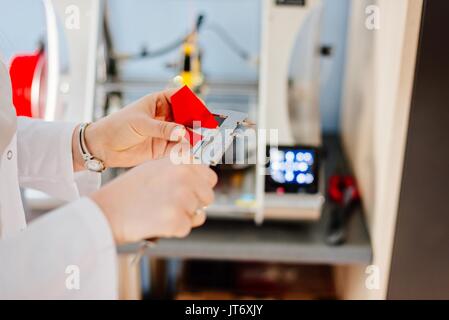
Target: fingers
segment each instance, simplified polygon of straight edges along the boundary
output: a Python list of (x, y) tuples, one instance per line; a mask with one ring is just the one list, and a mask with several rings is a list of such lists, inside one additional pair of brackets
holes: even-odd
[[(144, 130), (146, 136), (150, 136), (156, 138), (162, 138), (168, 141), (180, 141), (186, 134), (185, 128), (181, 125), (178, 125), (172, 122), (173, 119), (171, 107), (171, 96), (179, 89), (169, 89), (158, 93), (145, 96), (141, 100), (140, 106), (144, 108), (149, 115), (145, 122), (148, 128)], [(177, 133), (172, 131), (179, 126)]]
[(189, 142), (184, 140), (177, 142), (170, 142), (165, 146), (165, 150), (163, 155), (173, 164), (183, 166), (187, 166), (199, 177), (206, 180), (209, 183), (210, 187), (214, 187), (218, 183), (218, 178), (215, 172), (211, 170), (209, 166), (202, 164), (197, 164), (198, 160), (193, 158), (191, 152), (192, 149)]
[(161, 93), (167, 101), (171, 103), (171, 97), (181, 88), (170, 88), (161, 92)]
[(211, 169), (206, 166), (200, 165), (186, 165), (179, 170), (184, 170), (184, 176), (182, 180), (183, 186), (182, 191), (183, 195), (177, 197), (183, 203), (183, 207), (186, 213), (191, 218), (191, 227), (197, 227), (203, 225), (206, 219), (206, 215), (204, 209), (207, 206), (213, 203), (214, 199), (214, 193), (212, 189), (216, 182), (216, 175)]
[[(162, 155), (160, 156), (167, 157), (172, 160), (177, 160), (175, 161), (171, 161), (175, 164), (181, 164), (184, 155), (185, 157), (190, 156), (190, 153), (191, 147), (188, 141), (187, 141), (183, 140), (175, 142), (171, 141), (166, 144), (165, 149)], [(176, 157), (176, 159), (172, 159), (171, 157)]]
[(203, 225), (207, 217), (204, 208), (212, 203), (214, 199), (213, 187), (217, 181), (216, 175), (209, 167), (202, 165), (176, 165), (172, 164), (170, 159), (166, 158), (152, 163), (159, 163), (157, 171), (161, 173), (161, 177), (164, 176), (164, 181), (160, 181), (161, 189), (165, 183), (166, 187), (165, 191), (167, 196), (167, 201), (165, 205), (171, 209), (167, 211), (170, 217), (167, 224), (170, 228), (165, 236), (185, 237), (190, 233), (191, 229)]
[(199, 227), (205, 223), (206, 219), (206, 215), (204, 211), (203, 212), (199, 214), (189, 215), (185, 214), (179, 217), (178, 225), (175, 236), (181, 238), (188, 236), (191, 231), (192, 227), (193, 228)]
[(196, 228), (199, 227), (205, 223), (206, 219), (206, 215), (203, 211), (203, 213), (195, 215), (186, 215), (188, 214), (183, 215), (179, 218), (178, 225), (175, 236), (179, 238), (182, 238), (188, 236), (191, 231), (192, 228)]
[(191, 222), (192, 223), (192, 227), (195, 228), (201, 226), (205, 223), (206, 219), (206, 214), (204, 210), (203, 209), (200, 213), (193, 215)]
[(148, 159), (151, 160), (159, 159), (163, 157), (167, 148), (168, 143), (171, 143), (164, 139), (156, 138), (155, 137), (152, 141), (150, 154), (148, 154)]
[(207, 181), (210, 186), (210, 187), (214, 187), (217, 184), (218, 178), (216, 173), (206, 165), (192, 165), (193, 170), (200, 176), (205, 180)]
[(172, 95), (176, 93), (179, 89), (167, 89), (167, 90), (151, 95), (147, 96), (150, 97), (151, 101), (149, 104), (155, 104), (155, 108), (154, 117), (163, 120), (167, 120), (167, 118), (171, 118), (172, 113), (171, 106), (171, 99)]
[[(192, 227), (197, 227), (203, 225), (206, 220), (205, 208), (214, 202), (214, 193), (212, 189), (216, 182), (215, 175), (213, 171), (206, 167), (207, 169), (203, 168), (199, 169), (199, 168), (193, 169), (197, 172), (202, 171), (203, 175), (195, 175), (197, 180), (196, 180), (193, 192), (197, 200), (194, 202), (196, 206), (191, 217), (192, 221)], [(211, 171), (212, 175), (209, 175)]]
[(191, 218), (186, 214), (181, 214), (177, 219), (176, 225), (177, 225), (174, 236), (180, 238), (186, 237), (191, 232), (192, 226)]
[(201, 204), (202, 200), (199, 199), (195, 192), (187, 188), (178, 194), (177, 198), (180, 203), (179, 204), (181, 208), (177, 223), (178, 227), (177, 228), (176, 236), (180, 237), (184, 237), (188, 235), (192, 228), (201, 226), (206, 221), (206, 215), (204, 210), (202, 209)]
[(199, 201), (199, 205), (196, 209), (201, 208), (208, 206), (213, 203), (214, 199), (214, 193), (209, 183), (203, 179), (198, 179), (198, 180), (193, 190)]
[(186, 134), (186, 130), (184, 126), (177, 124), (173, 122), (164, 121), (153, 119), (148, 119), (147, 127), (145, 131), (145, 135), (151, 137), (164, 139), (164, 140), (176, 142), (177, 141), (181, 141)]
[(215, 173), (208, 167), (204, 165), (185, 165), (180, 167), (180, 171), (185, 170), (184, 176), (182, 181), (196, 196), (200, 202), (194, 210), (210, 205), (214, 200), (214, 195), (213, 188), (217, 182), (217, 177)]
[(211, 188), (202, 180), (195, 181), (195, 183), (181, 187), (177, 192), (176, 198), (180, 202), (181, 206), (186, 213), (190, 216), (194, 216), (195, 215), (204, 208), (213, 203), (214, 199), (214, 194)]

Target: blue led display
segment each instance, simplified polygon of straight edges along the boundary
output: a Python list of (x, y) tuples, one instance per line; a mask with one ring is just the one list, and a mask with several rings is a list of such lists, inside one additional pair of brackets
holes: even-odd
[(285, 184), (310, 185), (314, 182), (315, 178), (313, 171), (313, 166), (315, 159), (315, 153), (311, 150), (280, 150), (276, 148), (270, 148), (269, 157), (270, 155), (270, 163), (269, 170), (271, 177), (276, 183)]

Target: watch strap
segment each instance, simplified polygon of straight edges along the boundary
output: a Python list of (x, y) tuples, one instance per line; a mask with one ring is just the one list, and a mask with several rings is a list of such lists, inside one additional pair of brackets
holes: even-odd
[[(86, 123), (82, 123), (79, 128), (79, 142), (78, 144), (80, 153), (82, 157), (85, 162), (85, 166), (88, 170), (97, 172), (101, 172), (104, 171), (105, 167), (104, 162), (101, 160), (93, 156), (89, 151), (87, 147), (85, 136), (85, 132), (87, 128), (87, 127), (92, 123), (88, 122)], [(102, 169), (97, 170), (93, 170), (87, 165), (89, 161), (95, 161), (101, 166), (98, 166)]]

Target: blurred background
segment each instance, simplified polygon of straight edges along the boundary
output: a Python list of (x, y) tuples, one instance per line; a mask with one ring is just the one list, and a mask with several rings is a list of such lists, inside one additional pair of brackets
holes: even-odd
[[(448, 114), (435, 103), (427, 110), (413, 100), (419, 90), (418, 60), (429, 61), (429, 56), (416, 54), (425, 42), (426, 20), (441, 22), (435, 17), (424, 19), (424, 9), (445, 12), (422, 0), (116, 0), (0, 0), (0, 55), (11, 67), (17, 114), (50, 120), (91, 121), (112, 113), (145, 94), (169, 87), (187, 85), (216, 113), (234, 111), (246, 114), (250, 128), (240, 127), (233, 144), (226, 153), (234, 163), (221, 163), (214, 168), (219, 176), (215, 203), (207, 209), (208, 223), (183, 240), (165, 240), (142, 249), (138, 243), (118, 248), (120, 261), (121, 299), (233, 299), (250, 298), (311, 299), (364, 299), (449, 297), (448, 281), (417, 281), (421, 272), (439, 272), (449, 265), (447, 255), (432, 257), (431, 253), (449, 243), (441, 204), (444, 191), (437, 187), (442, 176), (412, 176), (420, 171), (418, 158), (407, 151), (441, 135), (437, 125), (425, 130), (414, 122), (440, 112), (442, 122)], [(63, 203), (33, 190), (22, 190), (30, 220)], [(249, 129), (275, 129), (278, 135), (278, 144), (244, 133)], [(251, 162), (257, 150), (264, 150), (267, 166)], [(439, 229), (423, 243), (412, 237), (414, 233), (426, 234)], [(103, 177), (104, 183), (120, 174), (122, 170), (109, 170)], [(424, 203), (433, 218), (424, 220), (420, 213)], [(415, 181), (426, 181), (426, 192), (419, 188)], [(136, 252), (141, 252), (141, 259), (134, 263)], [(434, 88), (440, 88), (442, 83), (433, 81)], [(432, 165), (444, 171), (438, 161)]]
[[(132, 0), (125, 2), (121, 0), (109, 0), (108, 5), (108, 14), (110, 18), (110, 28), (115, 47), (118, 52), (139, 52), (143, 46), (150, 48), (159, 48), (177, 39), (190, 30), (198, 14), (205, 14), (205, 27), (199, 40), (204, 50), (203, 70), (211, 80), (257, 83), (258, 77), (258, 67), (247, 63), (213, 31), (217, 25), (233, 38), (235, 42), (251, 56), (258, 57), (260, 47), (261, 17), (261, 0), (239, 0), (221, 1), (199, 0), (194, 1), (176, 0), (161, 1), (155, 0)], [(320, 106), (322, 110), (323, 126), (324, 131), (337, 132), (339, 124), (339, 113), (346, 41), (346, 33), (349, 4), (348, 0), (333, 1), (325, 0), (322, 21), (321, 42), (333, 47), (332, 55), (321, 60), (321, 65), (323, 77), (320, 88)], [(22, 0), (18, 1), (0, 0), (2, 11), (0, 23), (0, 41), (3, 58), (8, 62), (15, 54), (33, 52), (46, 36), (45, 9), (42, 1)], [(140, 61), (131, 61), (121, 66), (122, 77), (128, 79), (170, 80), (175, 72), (166, 65), (177, 61), (179, 54), (176, 50), (162, 56)]]

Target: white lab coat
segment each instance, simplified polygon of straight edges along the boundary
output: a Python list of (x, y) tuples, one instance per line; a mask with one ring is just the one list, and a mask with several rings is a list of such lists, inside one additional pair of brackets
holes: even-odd
[[(0, 299), (13, 299), (17, 298), (34, 299), (116, 299), (118, 289), (116, 249), (108, 223), (98, 206), (92, 201), (84, 196), (99, 187), (100, 174), (89, 172), (73, 173), (71, 146), (72, 133), (76, 125), (58, 122), (53, 123), (23, 118), (16, 119), (11, 100), (11, 86), (8, 73), (4, 64), (0, 61)], [(27, 228), (20, 193), (19, 186), (37, 189), (47, 193), (52, 196), (72, 202), (35, 220)]]

